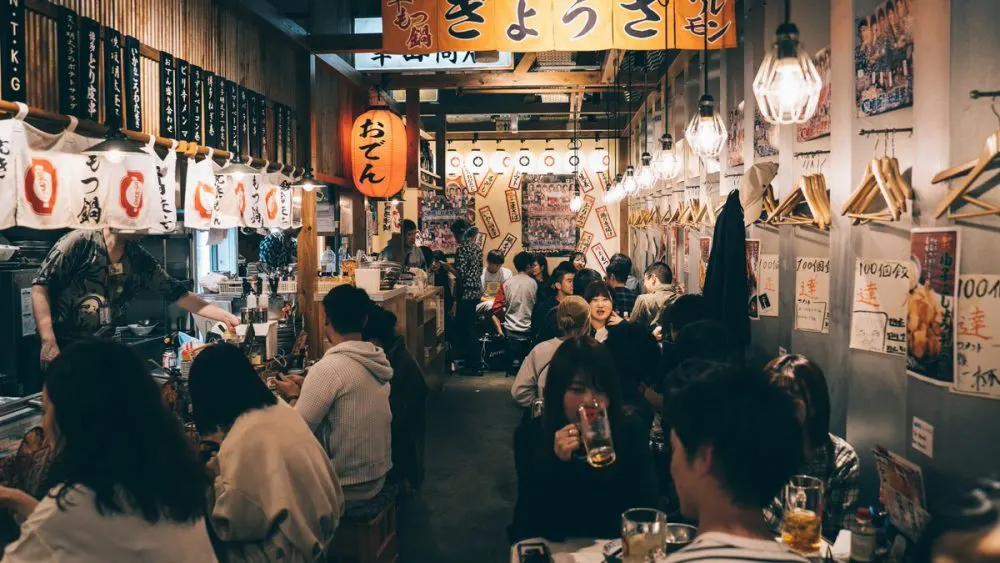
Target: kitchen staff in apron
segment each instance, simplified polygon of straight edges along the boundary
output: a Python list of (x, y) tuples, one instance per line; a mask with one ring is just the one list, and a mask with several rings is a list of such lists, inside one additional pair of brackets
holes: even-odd
[(167, 302), (173, 303), (194, 314), (225, 323), (231, 328), (239, 324), (238, 317), (206, 301), (188, 290), (185, 284), (169, 276), (160, 264), (138, 242), (142, 235), (117, 233), (106, 228), (101, 231), (76, 230), (64, 235), (50, 250), (33, 282), (32, 305), (41, 341), (41, 362), (43, 366), (59, 355), (60, 347), (79, 339), (91, 336), (102, 327), (116, 325), (123, 319), (128, 304), (139, 289), (151, 289), (161, 294)]

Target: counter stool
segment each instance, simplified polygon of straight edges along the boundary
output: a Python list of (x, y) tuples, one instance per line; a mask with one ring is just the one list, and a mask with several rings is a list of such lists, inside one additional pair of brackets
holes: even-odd
[(371, 500), (348, 503), (335, 535), (328, 563), (392, 563), (397, 558), (396, 533), (396, 499), (398, 495), (398, 486), (386, 484), (381, 492)]

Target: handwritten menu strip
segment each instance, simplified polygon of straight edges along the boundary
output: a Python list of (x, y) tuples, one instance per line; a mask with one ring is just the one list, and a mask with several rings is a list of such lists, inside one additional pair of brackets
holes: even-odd
[(747, 272), (749, 289), (748, 316), (752, 319), (760, 319), (759, 291), (760, 267), (760, 253), (761, 241), (758, 239), (748, 239), (746, 242), (746, 254)]
[(588, 193), (593, 190), (594, 186), (592, 181), (587, 171), (582, 169), (578, 175), (580, 188), (583, 193)]
[(490, 169), (488, 169), (481, 186), (479, 187), (477, 195), (485, 198), (489, 193), (499, 177), (499, 173)]
[(811, 257), (797, 258), (796, 267), (796, 296), (795, 329), (808, 332), (829, 333), (829, 300), (830, 262), (829, 258)]
[(583, 204), (577, 215), (576, 224), (578, 228), (583, 228), (597, 199), (590, 195), (583, 195)]
[(598, 171), (597, 174), (601, 187), (603, 191), (607, 191), (610, 186), (610, 180), (608, 172), (604, 171)]
[(521, 207), (517, 195), (517, 190), (506, 190), (505, 193), (506, 204), (509, 221), (513, 223), (521, 221)]
[(505, 259), (512, 249), (517, 239), (517, 237), (511, 233), (507, 233), (498, 248), (498, 250), (504, 255)]
[(602, 243), (595, 243), (591, 250), (597, 260), (602, 272), (606, 272), (606, 269), (610, 262), (610, 257)]
[(610, 213), (607, 206), (602, 206), (597, 208), (596, 213), (606, 239), (611, 239), (617, 236)]
[(577, 252), (586, 253), (592, 243), (594, 238), (594, 234), (589, 231), (581, 231), (580, 237), (576, 249)]
[(855, 269), (850, 348), (901, 356), (906, 356), (906, 299), (912, 278), (912, 268), (910, 262), (878, 260), (858, 260)]
[(779, 280), (780, 276), (779, 261), (779, 255), (775, 254), (760, 254), (758, 286), (758, 300), (760, 307), (760, 316), (765, 317), (779, 317)]
[(470, 193), (475, 194), (478, 190), (478, 186), (475, 177), (474, 173), (464, 166), (462, 166), (461, 169), (463, 177), (465, 182), (466, 188)]
[(479, 212), (485, 226), (488, 234), (491, 239), (494, 239), (500, 236), (500, 230), (490, 206), (483, 206)]
[(486, 240), (486, 234), (482, 232), (478, 232), (476, 235), (475, 242), (479, 249), (482, 250), (484, 249)]
[(69, 8), (57, 7), (57, 43), (60, 102), (60, 113), (80, 117), (82, 105), (81, 87), (82, 83), (82, 72), (80, 44), (80, 33), (79, 16)]
[(915, 282), (910, 290), (907, 305), (907, 374), (936, 385), (950, 386), (954, 383), (955, 365), (955, 325), (958, 275), (959, 269), (959, 231), (955, 228), (930, 228), (911, 230), (910, 256), (915, 266)]
[(508, 189), (516, 189), (520, 187), (522, 175), (521, 171), (515, 169), (512, 170), (508, 184)]
[(958, 314), (956, 356), (957, 371), (952, 391), (996, 399), (1000, 399), (1000, 378), (997, 374), (1000, 363), (1000, 314), (1000, 276), (994, 275), (969, 274), (959, 276), (957, 310)]

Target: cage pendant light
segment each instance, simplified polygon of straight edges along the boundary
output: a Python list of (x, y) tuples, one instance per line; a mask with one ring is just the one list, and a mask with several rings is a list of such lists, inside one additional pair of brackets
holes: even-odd
[(811, 58), (800, 43), (798, 29), (790, 20), (790, 0), (785, 0), (785, 21), (777, 28), (775, 42), (762, 63), (753, 82), (754, 95), (763, 117), (768, 123), (779, 124), (805, 123), (814, 115), (818, 106), (822, 85), (822, 80)]
[[(716, 158), (720, 153), (727, 139), (728, 135), (724, 121), (716, 109), (714, 99), (708, 92), (708, 42), (706, 33), (704, 38), (703, 61), (703, 76), (705, 91), (699, 101), (698, 111), (691, 120), (685, 132), (685, 136), (693, 152), (702, 158)], [(708, 2), (703, 2), (703, 21), (707, 21), (707, 8)]]

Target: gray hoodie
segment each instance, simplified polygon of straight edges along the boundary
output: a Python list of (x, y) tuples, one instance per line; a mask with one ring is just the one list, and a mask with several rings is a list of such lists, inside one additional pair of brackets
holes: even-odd
[(348, 341), (328, 349), (323, 358), (309, 370), (295, 408), (300, 413), (326, 450), (343, 487), (377, 480), (385, 476), (391, 467), (391, 413), (389, 403), (390, 384), (392, 369), (382, 349), (368, 342)]

